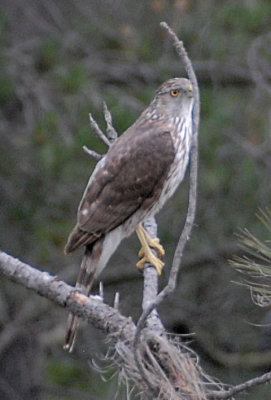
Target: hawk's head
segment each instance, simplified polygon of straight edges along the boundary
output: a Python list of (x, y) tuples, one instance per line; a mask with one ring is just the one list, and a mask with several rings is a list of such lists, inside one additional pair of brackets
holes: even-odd
[(165, 114), (170, 117), (180, 117), (190, 115), (192, 108), (194, 99), (193, 96), (193, 89), (190, 80), (183, 78), (172, 78), (162, 84), (156, 92), (155, 96), (151, 104), (156, 108), (158, 114), (163, 115)]

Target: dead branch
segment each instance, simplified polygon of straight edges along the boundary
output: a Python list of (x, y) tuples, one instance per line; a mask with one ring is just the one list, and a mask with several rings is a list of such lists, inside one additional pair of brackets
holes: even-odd
[(98, 161), (102, 158), (102, 155), (93, 150), (89, 149), (88, 147), (84, 145), (83, 148), (84, 151), (91, 157), (95, 160)]
[(111, 144), (109, 139), (107, 137), (102, 131), (95, 120), (93, 118), (91, 113), (89, 113), (89, 119), (90, 125), (92, 129), (92, 130), (96, 137), (100, 139), (106, 146), (110, 147)]
[(271, 381), (271, 371), (260, 376), (247, 381), (239, 385), (237, 385), (233, 387), (228, 390), (219, 392), (220, 393), (214, 393), (208, 398), (211, 400), (217, 400), (222, 399), (220, 400), (232, 399), (235, 394), (246, 391), (251, 388)]
[(105, 101), (103, 104), (104, 118), (105, 116), (106, 126), (106, 134), (110, 142), (112, 143), (117, 139), (118, 135), (118, 134), (114, 127), (112, 123), (112, 117)]
[[(142, 305), (142, 309), (143, 311), (147, 310), (149, 306), (155, 299), (157, 295), (158, 291), (158, 275), (156, 269), (150, 265), (146, 264), (143, 271), (144, 277), (144, 283)], [(146, 326), (152, 330), (157, 332), (158, 335), (164, 333), (164, 328), (159, 316), (157, 310), (154, 309), (149, 315), (146, 324)], [(146, 220), (145, 220), (143, 224), (145, 229), (148, 233), (153, 238), (157, 237), (157, 225), (154, 217), (152, 217)]]
[(116, 310), (102, 302), (100, 297), (94, 296), (89, 298), (62, 281), (56, 276), (52, 276), (46, 272), (42, 272), (5, 253), (0, 250), (0, 271), (13, 281), (20, 284), (42, 296), (69, 310), (80, 317), (86, 320), (98, 329), (106, 333), (113, 335), (116, 331), (120, 331), (126, 341), (135, 330), (135, 326), (130, 319), (123, 316)]
[(158, 399), (188, 399), (192, 400), (199, 399), (207, 399), (214, 382), (205, 375), (198, 365), (196, 356), (182, 344), (168, 339), (165, 335), (161, 336), (148, 327), (144, 331), (144, 341), (141, 341), (138, 351), (140, 355), (140, 362), (148, 381), (152, 383), (152, 391), (150, 392), (138, 369), (134, 359), (134, 343), (136, 328), (130, 317), (122, 316), (118, 310), (103, 303), (100, 296), (93, 296), (87, 297), (62, 281), (46, 272), (42, 272), (3, 252), (0, 252), (0, 271), (13, 281), (24, 286), (29, 289), (63, 307), (90, 323), (95, 327), (105, 333), (114, 347), (114, 353), (110, 358), (118, 367), (123, 378), (132, 382), (144, 394), (144, 398), (149, 398), (154, 393)]

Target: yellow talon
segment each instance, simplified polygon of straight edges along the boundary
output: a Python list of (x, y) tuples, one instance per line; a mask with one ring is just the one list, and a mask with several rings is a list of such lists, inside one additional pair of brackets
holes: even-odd
[[(160, 242), (159, 238), (151, 238), (145, 230), (141, 224), (139, 224), (136, 230), (137, 234), (142, 246), (138, 254), (141, 259), (136, 265), (139, 269), (143, 269), (145, 263), (149, 263), (153, 265), (156, 269), (158, 274), (161, 275), (162, 269), (164, 264), (161, 260), (162, 256), (166, 253), (164, 249)], [(153, 254), (151, 248), (157, 251), (157, 256)]]
[[(162, 258), (162, 257), (165, 253), (165, 251), (163, 247), (160, 243), (160, 239), (158, 238), (151, 238), (149, 235), (148, 238), (148, 243), (149, 247), (153, 248), (158, 253), (157, 256), (158, 258)], [(139, 252), (138, 255), (140, 258), (144, 256), (144, 247), (142, 247)]]
[(164, 266), (164, 262), (163, 262), (152, 253), (150, 254), (152, 255), (144, 256), (141, 258), (142, 259), (138, 261), (136, 265), (139, 269), (143, 269), (145, 263), (149, 263), (155, 267), (157, 271), (158, 275), (161, 275), (163, 266)]

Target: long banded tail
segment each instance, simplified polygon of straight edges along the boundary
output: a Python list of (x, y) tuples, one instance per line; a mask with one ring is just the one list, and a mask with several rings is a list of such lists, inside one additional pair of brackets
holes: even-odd
[[(97, 257), (94, 257), (96, 253), (92, 247), (87, 246), (82, 261), (79, 274), (77, 280), (75, 288), (80, 291), (84, 294), (88, 296), (90, 292), (94, 280), (97, 264)], [(72, 352), (74, 345), (76, 337), (77, 329), (79, 325), (79, 318), (70, 312), (68, 319), (66, 334), (63, 348), (67, 351)]]

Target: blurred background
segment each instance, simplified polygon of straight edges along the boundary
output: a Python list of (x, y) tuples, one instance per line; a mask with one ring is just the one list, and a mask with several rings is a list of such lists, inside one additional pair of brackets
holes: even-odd
[[(144, 1), (122, 0), (65, 0), (0, 0), (0, 245), (3, 250), (74, 285), (80, 264), (81, 252), (65, 258), (63, 248), (68, 235), (76, 220), (76, 209), (95, 163), (82, 150), (83, 144), (101, 153), (106, 150), (90, 131), (88, 116), (90, 111), (103, 128), (102, 101), (106, 101), (112, 113), (115, 128), (121, 133), (133, 122), (148, 103), (157, 87), (166, 79), (185, 74), (182, 66), (166, 36), (159, 26), (159, 22), (165, 20), (185, 43), (200, 83), (202, 109), (201, 116), (198, 206), (196, 222), (184, 259), (176, 293), (160, 307), (161, 318), (169, 332), (192, 335), (190, 346), (200, 355), (200, 363), (207, 373), (229, 384), (239, 383), (269, 370), (271, 365), (271, 309), (255, 307), (248, 290), (235, 284), (241, 277), (228, 265), (228, 259), (241, 252), (235, 234), (241, 228), (248, 228), (262, 239), (268, 239), (268, 233), (254, 216), (258, 208), (270, 205), (271, 142), (271, 0), (152, 0)], [(96, 363), (102, 370), (108, 363), (101, 361), (106, 349), (102, 334), (83, 324), (74, 353), (70, 355), (62, 350), (67, 315), (66, 311), (1, 277), (0, 282), (0, 398), (4, 400), (38, 399), (113, 399), (119, 387), (112, 368), (104, 369), (104, 382), (92, 366)], [(136, 237), (132, 236), (122, 244), (101, 277), (104, 284), (106, 302), (112, 304), (114, 293), (119, 290), (121, 311), (137, 320), (141, 311), (142, 275), (135, 267), (139, 245)], [(186, 215), (188, 178), (159, 215), (159, 234), (166, 250), (166, 267), (161, 280), (161, 287), (165, 284), (173, 254)], [(246, 399), (270, 399), (270, 388), (267, 384), (248, 393)], [(126, 398), (121, 387), (116, 398)]]

